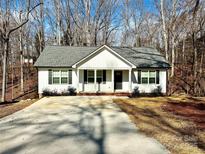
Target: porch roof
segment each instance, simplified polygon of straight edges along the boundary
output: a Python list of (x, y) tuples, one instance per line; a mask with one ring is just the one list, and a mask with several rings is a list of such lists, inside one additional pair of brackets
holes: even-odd
[[(76, 63), (89, 55), (98, 49), (100, 47), (80, 47), (60, 46), (46, 46), (45, 48), (37, 60), (35, 64), (36, 67), (71, 67)], [(133, 64), (138, 68), (169, 68), (170, 66), (168, 62), (165, 59), (156, 49), (152, 48), (142, 47), (138, 48), (122, 47), (110, 47), (111, 49), (127, 60)]]

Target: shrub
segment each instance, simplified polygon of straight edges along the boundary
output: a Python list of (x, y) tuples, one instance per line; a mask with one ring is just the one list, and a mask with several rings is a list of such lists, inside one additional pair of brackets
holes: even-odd
[(157, 96), (161, 96), (162, 94), (162, 90), (161, 86), (157, 86), (157, 88), (153, 89), (151, 93), (152, 95)]
[(58, 90), (51, 90), (47, 88), (43, 90), (43, 96), (58, 96), (60, 94), (56, 91)]
[(72, 87), (68, 87), (68, 89), (62, 92), (61, 95), (66, 96), (75, 96), (76, 94), (76, 88)]
[(43, 90), (43, 96), (50, 96), (51, 95), (51, 91), (50, 90), (46, 88), (46, 89)]
[(68, 87), (68, 89), (60, 93), (56, 90), (51, 90), (47, 88), (43, 90), (43, 96), (61, 96), (59, 95), (66, 96), (75, 96), (76, 94), (76, 89), (72, 87)]
[(135, 97), (140, 95), (139, 89), (140, 88), (136, 86), (133, 91), (132, 93), (132, 97)]
[(72, 87), (68, 87), (68, 94), (71, 96), (75, 96), (76, 94), (76, 88)]

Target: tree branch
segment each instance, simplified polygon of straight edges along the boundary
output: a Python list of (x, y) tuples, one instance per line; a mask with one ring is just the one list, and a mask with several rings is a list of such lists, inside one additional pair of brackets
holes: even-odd
[(6, 36), (7, 38), (11, 35), (10, 34), (24, 25), (29, 21), (29, 14), (37, 7), (41, 5), (43, 5), (43, 3), (39, 3), (33, 7), (29, 10), (28, 10), (26, 19), (19, 25), (18, 26), (11, 29)]

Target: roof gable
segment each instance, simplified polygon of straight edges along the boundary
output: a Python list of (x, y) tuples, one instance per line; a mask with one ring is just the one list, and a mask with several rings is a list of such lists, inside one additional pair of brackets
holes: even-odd
[(102, 48), (96, 52), (93, 53), (84, 59), (75, 66), (76, 67), (83, 69), (95, 68), (108, 69), (114, 68), (129, 69), (132, 67), (136, 68), (135, 67), (135, 66), (120, 56), (116, 53), (105, 47)]
[[(110, 48), (106, 45), (104, 45), (94, 51), (84, 58), (76, 63), (76, 64), (73, 65), (73, 67), (77, 67), (76, 66), (83, 63), (84, 62), (89, 60), (89, 59), (94, 57), (95, 56), (96, 56), (103, 51), (106, 50), (110, 52), (115, 56), (119, 58), (119, 59), (123, 61), (132, 67), (135, 67), (135, 65), (133, 64), (125, 58), (120, 55), (111, 48)], [(105, 56), (104, 58), (106, 58)]]

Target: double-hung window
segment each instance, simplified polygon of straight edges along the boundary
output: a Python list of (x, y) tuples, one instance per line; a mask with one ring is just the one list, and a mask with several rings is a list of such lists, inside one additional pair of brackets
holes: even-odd
[(88, 70), (87, 73), (87, 79), (88, 83), (94, 83), (94, 71), (92, 70)]
[(156, 71), (149, 71), (149, 84), (155, 84), (156, 82)]
[(158, 70), (156, 71), (138, 71), (138, 83), (141, 84), (159, 84), (159, 72)]
[(61, 84), (67, 84), (68, 82), (68, 71), (66, 70), (62, 70), (61, 73)]
[(141, 74), (141, 78), (142, 84), (148, 84), (149, 72), (147, 71), (142, 71)]
[(72, 84), (72, 70), (49, 70), (49, 74), (48, 78), (49, 84)]
[(53, 76), (53, 81), (52, 79), (53, 83), (54, 84), (59, 84), (60, 82), (60, 71), (58, 70), (53, 70), (53, 74), (52, 72)]

